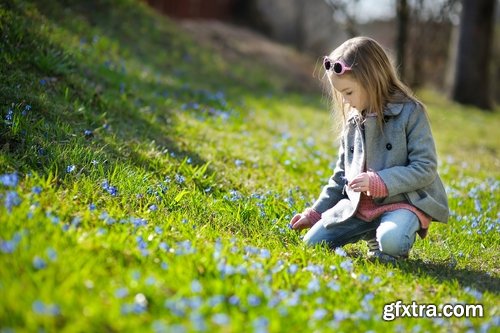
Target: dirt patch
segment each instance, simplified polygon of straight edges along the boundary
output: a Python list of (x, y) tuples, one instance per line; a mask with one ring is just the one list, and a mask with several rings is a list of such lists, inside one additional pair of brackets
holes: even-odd
[(218, 21), (188, 20), (178, 20), (179, 25), (203, 45), (214, 48), (223, 56), (231, 60), (240, 59), (250, 59), (257, 62), (262, 66), (266, 66), (275, 73), (287, 80), (286, 87), (290, 89), (308, 92), (317, 92), (321, 91), (321, 83), (318, 77), (319, 62), (306, 55), (300, 53), (290, 47), (277, 43), (254, 31)]

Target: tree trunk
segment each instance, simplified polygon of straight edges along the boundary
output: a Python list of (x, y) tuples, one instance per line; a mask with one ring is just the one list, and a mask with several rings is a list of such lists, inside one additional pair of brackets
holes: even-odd
[(460, 27), (460, 31), (455, 80), (453, 91), (453, 99), (462, 104), (468, 104), (476, 106), (482, 109), (492, 110), (492, 102), (490, 94), (490, 64), (493, 39), (493, 33), (495, 9), (496, 0), (463, 0), (463, 4)]
[(408, 7), (407, 0), (399, 0), (396, 5), (397, 15), (398, 28), (396, 45), (397, 53), (397, 62), (398, 70), (401, 80), (405, 81), (406, 64), (405, 60), (406, 56), (406, 46), (408, 38), (407, 39), (408, 33), (408, 20), (409, 12)]

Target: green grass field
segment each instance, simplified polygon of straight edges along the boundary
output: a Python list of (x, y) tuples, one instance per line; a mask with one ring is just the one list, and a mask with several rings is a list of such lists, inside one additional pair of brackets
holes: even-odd
[[(289, 218), (312, 203), (329, 177), (336, 158), (336, 134), (332, 132), (332, 120), (322, 96), (291, 91), (281, 75), (249, 62), (228, 62), (216, 51), (202, 48), (171, 22), (132, 0), (34, 1), (7, 0), (0, 4), (0, 290), (0, 332), (359, 332), (499, 332), (500, 168), (498, 132), (500, 112), (487, 113), (451, 103), (437, 93), (426, 90), (417, 94), (427, 104), (440, 156), (440, 172), (449, 194), (451, 214), (450, 224), (432, 224), (429, 237), (417, 241), (409, 259), (394, 265), (368, 261), (365, 244), (348, 245), (343, 251), (303, 247), (301, 234), (287, 229)], [(399, 318), (383, 321), (384, 305), (399, 300), (406, 304), (482, 304), (484, 311), (482, 318)]]

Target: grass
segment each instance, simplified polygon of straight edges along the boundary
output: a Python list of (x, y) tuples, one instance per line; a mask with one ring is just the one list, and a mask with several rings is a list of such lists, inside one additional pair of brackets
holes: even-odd
[[(441, 158), (440, 172), (449, 192), (451, 218), (448, 225), (435, 223), (426, 239), (417, 241), (409, 259), (394, 266), (368, 261), (364, 244), (349, 245), (342, 251), (303, 247), (300, 234), (286, 228), (291, 216), (313, 202), (331, 171), (337, 150), (330, 117), (321, 97), (292, 91), (282, 74), (245, 62), (229, 62), (214, 51), (201, 48), (171, 22), (134, 1), (32, 1), (8, 0), (0, 5), (1, 48), (0, 53), (0, 203), (0, 331), (38, 331), (277, 332), (294, 330), (331, 331), (495, 331), (499, 324), (499, 211), (500, 191), (497, 129), (500, 115), (453, 104), (428, 90), (418, 93), (428, 107)], [(400, 318), (389, 322), (382, 319), (384, 304), (400, 300), (408, 304), (481, 303), (484, 307), (483, 318)]]

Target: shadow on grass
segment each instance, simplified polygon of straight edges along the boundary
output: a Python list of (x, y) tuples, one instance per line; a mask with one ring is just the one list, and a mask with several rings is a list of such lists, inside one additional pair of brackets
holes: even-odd
[(468, 287), (473, 288), (481, 292), (488, 292), (496, 294), (500, 294), (500, 279), (487, 272), (479, 271), (467, 268), (458, 268), (447, 262), (431, 262), (418, 259), (409, 259), (396, 265), (398, 268), (407, 273), (420, 277), (432, 277), (441, 282), (457, 281), (462, 288)]

